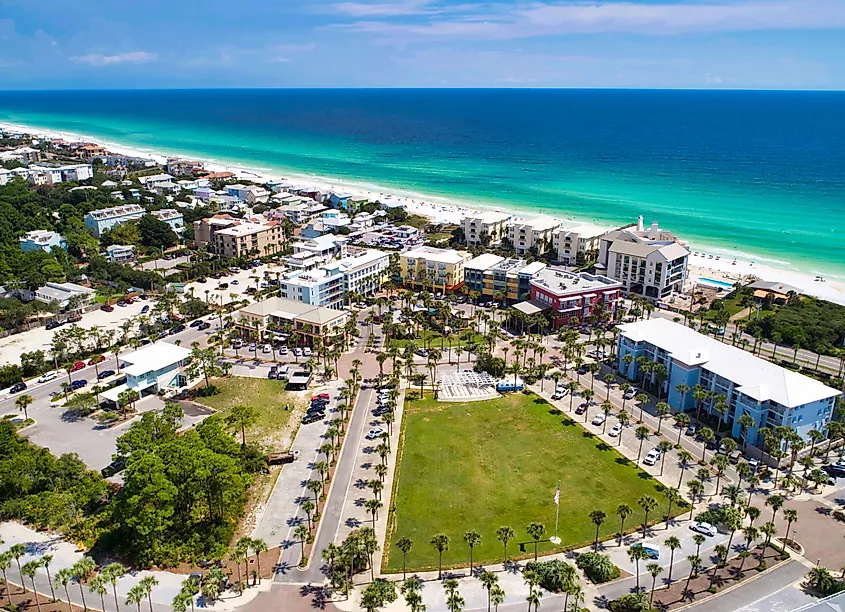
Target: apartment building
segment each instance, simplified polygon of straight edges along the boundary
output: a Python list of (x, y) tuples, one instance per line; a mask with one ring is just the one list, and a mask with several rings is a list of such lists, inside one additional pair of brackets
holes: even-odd
[(175, 231), (180, 232), (184, 227), (184, 218), (182, 213), (175, 209), (160, 209), (162, 210), (153, 211), (151, 214), (161, 221), (166, 223)]
[(664, 299), (674, 293), (682, 293), (687, 273), (689, 250), (672, 233), (660, 229), (655, 221), (648, 230), (644, 228), (642, 215), (640, 216), (637, 225), (610, 232), (601, 238), (599, 261), (596, 269), (621, 282), (627, 293), (643, 296), (655, 300)]
[(554, 231), (561, 225), (561, 221), (549, 217), (541, 216), (531, 220), (511, 222), (508, 226), (508, 239), (518, 255), (525, 255), (534, 247), (538, 253), (544, 253), (552, 248), (554, 241)]
[(141, 205), (129, 205), (113, 207), (90, 212), (85, 218), (84, 224), (95, 236), (99, 238), (102, 232), (124, 222), (140, 219), (147, 212)]
[(67, 243), (65, 237), (53, 231), (41, 230), (36, 230), (26, 234), (19, 238), (19, 244), (21, 251), (26, 252), (38, 250), (49, 252), (54, 246), (67, 250)]
[(344, 295), (344, 274), (335, 268), (320, 267), (311, 270), (303, 271), (295, 271), (287, 273), (280, 279), (280, 297), (301, 302), (315, 306), (321, 306), (334, 309), (342, 308)]
[[(734, 437), (740, 440), (743, 432), (738, 420), (744, 413), (752, 417), (754, 425), (747, 432), (747, 443), (758, 446), (761, 442), (758, 432), (761, 427), (787, 426), (793, 429), (806, 441), (810, 430), (824, 431), (832, 418), (835, 402), (842, 393), (810, 378), (759, 358), (746, 351), (701, 334), (685, 326), (659, 317), (619, 326), (617, 370), (630, 381), (640, 381), (642, 377), (637, 359), (642, 357), (664, 366), (666, 375), (662, 383), (662, 390), (674, 412), (696, 409), (693, 393), (680, 394), (678, 386), (685, 383), (691, 389), (698, 385), (717, 394), (724, 396), (729, 408), (722, 418)], [(653, 373), (646, 376), (652, 385), (659, 384)], [(715, 414), (712, 402), (708, 402), (704, 409)]]
[(379, 291), (381, 287), (387, 279), (390, 257), (389, 253), (373, 249), (366, 249), (343, 258), (326, 266), (334, 268), (343, 273), (344, 283), (344, 293), (353, 292), (360, 295), (371, 295)]
[(471, 254), (462, 251), (423, 246), (400, 254), (400, 274), (402, 283), (409, 287), (417, 287), (435, 291), (452, 291), (461, 287), (464, 281), (464, 264), (471, 259)]
[(529, 264), (523, 259), (509, 259), (490, 253), (485, 253), (465, 263), (465, 286), (471, 291), (479, 292), (485, 299), (501, 299), (506, 303), (512, 303), (526, 298), (530, 293), (530, 280), (547, 265), (542, 262), (534, 262)]
[(480, 212), (463, 218), (461, 224), (467, 245), (478, 244), (499, 244), (503, 237), (507, 237), (507, 223), (511, 215), (495, 211)]
[(532, 306), (538, 311), (548, 312), (554, 330), (565, 325), (578, 325), (589, 321), (595, 317), (603, 316), (607, 322), (615, 318), (621, 296), (621, 283), (603, 276), (585, 273), (571, 273), (559, 268), (546, 267), (536, 273), (530, 280), (530, 301), (515, 305), (528, 315), (526, 303)]
[(197, 246), (202, 246), (209, 245), (213, 248), (215, 240), (215, 234), (217, 230), (228, 228), (241, 222), (237, 219), (227, 214), (217, 214), (211, 217), (193, 221), (194, 235), (194, 240)]
[(601, 239), (610, 230), (590, 224), (583, 224), (570, 228), (560, 227), (553, 231), (553, 247), (558, 262), (571, 266), (580, 265), (589, 260), (597, 260), (600, 251)]
[(222, 257), (229, 258), (266, 256), (277, 252), (283, 248), (284, 236), (281, 225), (275, 221), (271, 221), (265, 224), (243, 222), (221, 229), (215, 230), (213, 251)]

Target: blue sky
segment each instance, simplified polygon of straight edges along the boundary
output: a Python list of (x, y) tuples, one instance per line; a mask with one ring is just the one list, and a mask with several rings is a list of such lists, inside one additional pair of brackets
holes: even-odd
[(795, 88), (845, 89), (845, 0), (587, 0), (478, 1), (474, 0), (236, 0), (143, 0), (62, 0), (0, 0), (0, 89), (235, 87), (574, 87)]

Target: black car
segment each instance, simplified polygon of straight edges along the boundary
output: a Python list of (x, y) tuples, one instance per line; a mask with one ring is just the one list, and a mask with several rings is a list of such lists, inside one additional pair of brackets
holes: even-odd
[(171, 329), (170, 333), (173, 334), (180, 333), (184, 331), (185, 331), (186, 327), (185, 326), (180, 324)]
[(312, 412), (314, 413), (309, 412), (304, 416), (302, 420), (302, 424), (308, 424), (316, 422), (321, 421), (325, 418), (325, 412)]
[(115, 374), (115, 370), (105, 370), (100, 372), (97, 376), (98, 380), (102, 380), (111, 376)]
[(278, 369), (275, 365), (269, 370), (268, 375), (268, 379), (277, 379), (278, 377)]
[(325, 412), (326, 408), (326, 404), (324, 403), (312, 403), (307, 410), (307, 412)]
[(192, 328), (197, 327), (202, 324), (202, 320), (198, 319), (193, 321), (192, 321), (189, 326), (190, 327)]
[(73, 390), (77, 390), (86, 386), (88, 382), (87, 380), (83, 379), (78, 379), (71, 382), (70, 389)]
[(61, 326), (63, 324), (62, 323), (58, 321), (54, 320), (50, 321), (46, 324), (45, 329), (50, 330), (54, 329)]
[(197, 328), (198, 330), (203, 331), (208, 329), (212, 326), (210, 324), (206, 322), (202, 322)]
[(107, 466), (101, 470), (101, 475), (106, 478), (112, 476), (121, 472), (125, 469), (126, 465), (126, 459), (121, 458), (112, 462)]
[(822, 467), (823, 470), (830, 475), (838, 478), (841, 477), (845, 477), (845, 466), (837, 464), (830, 464)]
[(27, 385), (23, 382), (19, 382), (14, 385), (10, 388), (9, 393), (17, 393), (19, 392), (27, 389)]

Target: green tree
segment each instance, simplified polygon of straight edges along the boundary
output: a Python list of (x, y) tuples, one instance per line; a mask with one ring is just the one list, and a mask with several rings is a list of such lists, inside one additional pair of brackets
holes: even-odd
[(224, 419), (230, 429), (236, 431), (240, 431), (242, 438), (242, 447), (246, 447), (245, 436), (245, 430), (258, 422), (258, 411), (254, 407), (243, 405), (234, 405)]
[(605, 522), (607, 517), (606, 513), (601, 510), (592, 510), (589, 515), (591, 520), (596, 527), (595, 535), (594, 548), (597, 552), (598, 547), (599, 532), (601, 525)]
[(406, 570), (407, 554), (411, 549), (413, 544), (411, 539), (407, 537), (403, 536), (396, 543), (396, 547), (402, 552), (403, 556), (403, 580), (407, 579), (406, 578)]
[(643, 536), (645, 539), (648, 522), (648, 517), (650, 513), (657, 508), (658, 504), (657, 500), (653, 497), (649, 495), (643, 495), (638, 499), (638, 504), (644, 512), (643, 527)]
[(37, 609), (41, 611), (40, 601), (35, 583), (35, 577), (38, 569), (41, 565), (38, 560), (32, 560), (23, 565), (21, 572), (21, 576), (30, 578)]
[(478, 577), (483, 587), (487, 592), (487, 611), (490, 612), (491, 602), (491, 590), (498, 585), (498, 576), (494, 573), (490, 571), (481, 569)]
[(205, 378), (206, 388), (210, 388), (210, 378), (222, 376), (223, 370), (217, 361), (218, 357), (214, 348), (210, 347), (204, 349), (200, 347), (198, 343), (193, 343), (189, 364), (184, 370), (189, 379), (195, 379), (201, 376)]
[(622, 503), (617, 506), (616, 511), (617, 516), (620, 518), (620, 528), (618, 538), (619, 545), (621, 546), (624, 535), (624, 525), (627, 518), (633, 513), (633, 509), (629, 505)]
[(96, 563), (90, 557), (84, 556), (75, 563), (71, 569), (73, 578), (77, 583), (79, 587), (84, 610), (87, 610), (87, 604), (85, 600), (84, 591), (82, 587), (83, 583), (87, 581), (88, 577), (93, 573), (96, 567)]
[(646, 565), (647, 572), (648, 570), (652, 577), (652, 585), (649, 599), (649, 603), (652, 604), (653, 602), (654, 590), (655, 590), (657, 577), (663, 572), (663, 568), (659, 564), (655, 563), (650, 563)]
[(145, 214), (138, 222), (138, 231), (140, 235), (141, 242), (144, 246), (153, 247), (160, 249), (165, 249), (174, 246), (178, 243), (178, 237), (169, 224), (160, 220), (151, 214)]
[(127, 573), (127, 568), (120, 563), (116, 562), (112, 562), (105, 566), (102, 571), (101, 574), (106, 581), (111, 584), (115, 605), (115, 610), (119, 611), (120, 609), (116, 588), (117, 581)]
[(503, 564), (507, 565), (507, 545), (509, 541), (515, 537), (515, 533), (513, 529), (509, 526), (502, 526), (496, 529), (497, 538), (503, 543)]
[(534, 541), (534, 560), (537, 561), (538, 555), (538, 545), (540, 540), (546, 531), (545, 525), (538, 522), (532, 522), (527, 526), (526, 530), (528, 534)]
[(640, 545), (636, 545), (629, 547), (628, 552), (629, 561), (635, 563), (636, 589), (638, 592), (640, 588), (639, 575), (640, 577), (639, 566), (639, 562), (648, 558), (648, 556), (644, 548)]
[(437, 550), (439, 555), (438, 568), (438, 580), (442, 579), (442, 556), (443, 552), (447, 551), (449, 546), (450, 540), (446, 534), (440, 533), (432, 537), (430, 543)]
[(670, 550), (670, 558), (668, 579), (667, 581), (670, 586), (672, 582), (672, 574), (674, 559), (675, 550), (679, 549), (681, 547), (681, 543), (679, 538), (675, 536), (670, 536), (664, 541), (664, 545)]
[(470, 576), (472, 575), (473, 565), (473, 555), (474, 547), (479, 545), (481, 542), (481, 535), (477, 531), (473, 530), (468, 530), (464, 535), (464, 540), (468, 547), (470, 552)]

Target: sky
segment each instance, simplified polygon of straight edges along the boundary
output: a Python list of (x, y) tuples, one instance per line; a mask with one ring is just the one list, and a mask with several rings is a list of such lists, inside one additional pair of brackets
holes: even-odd
[(0, 0), (0, 89), (98, 89), (264, 87), (526, 87), (845, 89), (845, 0), (534, 0), (530, 1), (426, 0), (165, 0), (37, 0)]

